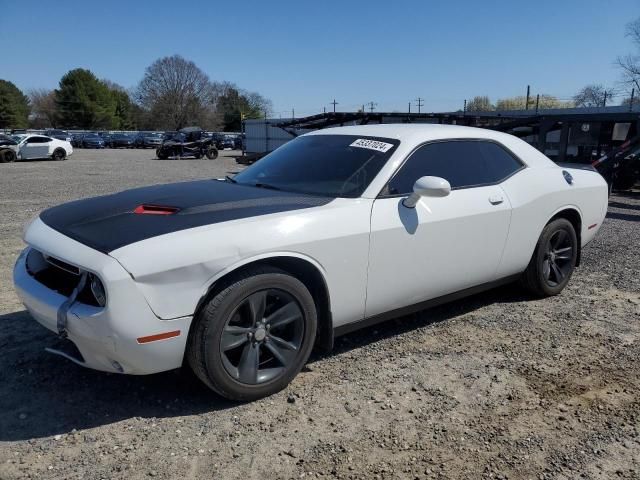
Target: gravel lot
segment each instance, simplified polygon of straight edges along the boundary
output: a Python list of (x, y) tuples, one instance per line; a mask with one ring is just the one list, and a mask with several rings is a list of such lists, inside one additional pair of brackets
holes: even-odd
[(42, 351), (56, 340), (26, 314), (12, 289), (11, 269), (21, 247), (21, 226), (39, 210), (64, 201), (149, 184), (219, 176), (239, 170), (230, 151), (217, 160), (157, 161), (152, 150), (79, 150), (66, 163), (32, 162), (0, 165), (0, 457), (0, 479), (45, 478), (101, 479), (106, 478), (522, 478), (587, 479), (640, 478), (640, 192), (611, 196), (609, 215), (596, 240), (583, 251), (583, 263), (562, 296), (534, 301), (515, 287), (503, 288), (341, 338), (331, 355), (315, 355), (287, 391), (250, 404), (232, 404), (212, 395), (185, 370), (144, 377), (117, 376), (86, 370)]

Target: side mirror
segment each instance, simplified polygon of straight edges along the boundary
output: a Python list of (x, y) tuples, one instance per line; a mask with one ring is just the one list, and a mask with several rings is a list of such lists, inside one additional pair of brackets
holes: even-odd
[(425, 176), (418, 179), (413, 186), (413, 193), (408, 197), (403, 200), (403, 205), (408, 208), (414, 208), (422, 196), (433, 197), (444, 197), (450, 194), (451, 187), (448, 181), (440, 177), (429, 176)]

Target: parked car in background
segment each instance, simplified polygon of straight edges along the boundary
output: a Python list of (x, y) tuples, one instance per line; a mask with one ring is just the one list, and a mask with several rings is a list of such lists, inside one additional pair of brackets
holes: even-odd
[(73, 202), (45, 210), (25, 228), (26, 249), (18, 256), (13, 276), (18, 295), (34, 319), (59, 336), (72, 341), (79, 353), (56, 352), (81, 365), (113, 373), (148, 374), (179, 368), (187, 362), (205, 385), (229, 399), (249, 401), (283, 389), (300, 372), (315, 344), (330, 349), (336, 336), (518, 280), (537, 297), (557, 296), (566, 287), (581, 258), (581, 249), (594, 239), (607, 213), (608, 191), (606, 181), (594, 170), (559, 166), (522, 139), (492, 130), (456, 126), (454, 125), (370, 125), (323, 129), (295, 138), (232, 178), (157, 185)]
[(244, 134), (242, 135), (238, 135), (234, 137), (234, 149), (241, 150), (243, 149), (244, 141)]
[(233, 149), (235, 144), (234, 141), (234, 137), (230, 135), (225, 135), (219, 140), (218, 145), (218, 149), (221, 150), (229, 149)]
[(155, 148), (159, 147), (162, 143), (163, 139), (163, 134), (158, 132), (140, 132), (135, 139), (135, 144), (136, 148)]
[(70, 142), (57, 139), (42, 135), (25, 134), (21, 135), (15, 135), (11, 137), (17, 142), (17, 159), (25, 160), (30, 159), (41, 159), (50, 158), (54, 160), (64, 160), (73, 153), (73, 148)]
[(112, 135), (111, 133), (105, 132), (98, 132), (98, 136), (99, 136), (104, 140), (105, 146), (105, 147), (109, 147)]
[(44, 131), (44, 135), (61, 140), (71, 142), (72, 140), (72, 136), (67, 131), (56, 129), (49, 129)]
[(17, 158), (17, 148), (18, 142), (10, 136), (4, 134), (0, 134), (0, 163), (9, 163), (15, 161)]
[(88, 133), (90, 134), (85, 134), (80, 142), (82, 148), (105, 148), (105, 142), (103, 138), (99, 135), (94, 133)]
[(70, 142), (74, 148), (80, 148), (82, 147), (81, 142), (84, 135), (84, 133), (73, 133), (72, 135), (71, 133), (71, 138)]
[(130, 135), (126, 134), (113, 134), (110, 139), (109, 148), (134, 148), (135, 144), (134, 138)]

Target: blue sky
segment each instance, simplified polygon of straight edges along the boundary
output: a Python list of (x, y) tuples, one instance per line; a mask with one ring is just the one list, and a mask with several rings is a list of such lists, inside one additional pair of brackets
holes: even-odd
[(461, 108), (464, 99), (481, 94), (496, 98), (523, 94), (530, 83), (533, 93), (548, 93), (565, 99), (590, 82), (616, 88), (620, 72), (614, 67), (615, 56), (634, 52), (630, 40), (624, 36), (624, 25), (640, 15), (640, 1), (623, 0), (607, 1), (577, 0), (524, 2), (511, 0), (457, 1), (278, 1), (274, 0), (226, 2), (192, 0), (184, 1), (129, 2), (113, 0), (96, 2), (0, 0), (0, 43), (3, 47), (0, 77), (15, 82), (23, 90), (42, 87), (55, 88), (61, 76), (71, 68), (82, 67), (129, 88), (135, 86), (150, 63), (158, 57), (177, 53), (193, 61), (214, 80), (230, 80), (247, 89), (257, 91), (271, 99), (276, 113), (285, 116), (295, 107), (296, 116), (317, 113), (335, 97), (340, 110), (352, 110), (372, 100), (380, 111), (406, 110), (408, 102), (419, 96), (425, 99), (424, 111), (443, 111)]

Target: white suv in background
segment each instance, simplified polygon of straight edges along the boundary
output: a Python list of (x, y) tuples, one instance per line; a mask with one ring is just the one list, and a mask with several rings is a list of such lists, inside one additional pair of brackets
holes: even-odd
[(24, 160), (31, 159), (41, 159), (50, 158), (54, 160), (64, 160), (74, 152), (70, 142), (57, 139), (42, 135), (34, 134), (28, 134), (26, 135), (14, 135), (13, 138), (18, 142), (17, 149), (17, 153), (18, 159)]

